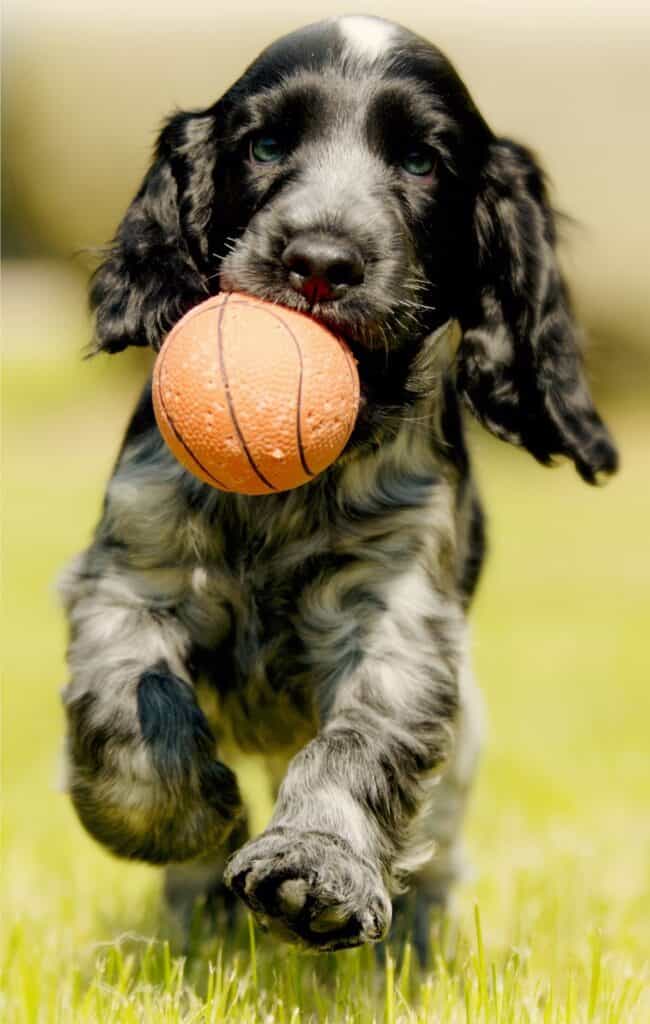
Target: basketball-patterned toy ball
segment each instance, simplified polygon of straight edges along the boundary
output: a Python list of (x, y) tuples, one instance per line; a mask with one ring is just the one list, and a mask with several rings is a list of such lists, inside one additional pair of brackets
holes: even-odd
[(201, 480), (221, 490), (253, 495), (293, 489), (311, 480), (338, 457), (350, 437), (357, 416), (359, 401), (359, 380), (354, 358), (343, 342), (307, 315), (239, 293), (220, 293), (190, 310), (171, 330), (157, 358), (153, 378), (153, 400), (156, 419), (163, 438), (181, 464)]

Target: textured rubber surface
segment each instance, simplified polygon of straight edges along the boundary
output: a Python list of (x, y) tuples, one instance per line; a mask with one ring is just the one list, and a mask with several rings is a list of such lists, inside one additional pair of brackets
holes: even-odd
[(298, 312), (238, 293), (220, 293), (190, 310), (170, 332), (156, 360), (153, 382), (154, 411), (161, 434), (178, 460), (192, 473), (215, 488), (246, 494), (261, 494), (296, 488), (321, 472), (338, 457), (350, 437), (359, 407), (359, 380), (355, 362), (346, 345), (318, 323)]

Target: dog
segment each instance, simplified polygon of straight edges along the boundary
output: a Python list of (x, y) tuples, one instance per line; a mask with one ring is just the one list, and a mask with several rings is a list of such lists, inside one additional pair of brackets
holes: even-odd
[[(358, 362), (362, 395), (358, 421), (341, 458), (309, 484), (288, 492), (252, 497), (218, 491), (196, 480), (175, 461), (157, 431), (148, 384), (128, 425), (93, 541), (66, 570), (60, 587), (70, 626), (66, 756), (69, 795), (86, 830), (117, 855), (167, 866), (165, 892), (179, 919), (188, 922), (194, 902), (231, 891), (243, 900), (262, 927), (311, 950), (332, 950), (378, 941), (387, 934), (396, 897), (410, 885), (415, 901), (415, 943), (425, 958), (429, 909), (444, 906), (463, 869), (461, 825), (481, 743), (480, 704), (469, 667), (466, 617), (485, 554), (484, 521), (464, 437), (463, 406), (493, 435), (525, 449), (543, 465), (566, 455), (586, 482), (597, 483), (617, 469), (616, 449), (590, 398), (568, 294), (556, 257), (556, 220), (538, 162), (525, 147), (492, 133), (448, 59), (427, 41), (389, 21), (355, 16), (330, 19), (292, 33), (269, 46), (213, 107), (172, 115), (160, 134), (152, 165), (91, 282), (96, 322), (93, 351), (115, 353), (131, 346), (160, 347), (169, 329), (189, 308), (219, 291), (241, 291), (307, 313), (346, 340)], [(267, 829), (252, 839), (232, 762), (233, 750), (262, 753), (272, 767), (277, 802)]]

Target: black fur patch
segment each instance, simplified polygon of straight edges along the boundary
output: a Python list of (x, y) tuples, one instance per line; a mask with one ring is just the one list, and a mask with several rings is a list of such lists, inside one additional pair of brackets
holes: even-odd
[(151, 751), (157, 769), (162, 779), (174, 787), (181, 784), (192, 770), (196, 757), (208, 757), (214, 752), (215, 740), (205, 717), (198, 705), (191, 687), (182, 680), (172, 674), (163, 665), (142, 674), (137, 685), (138, 717), (143, 739)]
[(469, 603), (474, 595), (479, 579), (486, 552), (486, 539), (485, 518), (483, 510), (478, 498), (473, 498), (471, 506), (471, 512), (467, 546), (467, 553), (462, 568), (460, 583), (461, 589), (465, 597), (466, 603)]

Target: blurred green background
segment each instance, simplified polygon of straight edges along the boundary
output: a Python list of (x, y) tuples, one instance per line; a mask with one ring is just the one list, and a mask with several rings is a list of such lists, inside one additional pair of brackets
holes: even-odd
[[(469, 835), (477, 877), (461, 891), (460, 919), (468, 929), (474, 899), (480, 903), (488, 951), (499, 973), (514, 948), (527, 958), (532, 1006), (542, 986), (575, 987), (588, 1020), (593, 935), (599, 934), (612, 993), (645, 983), (650, 939), (650, 662), (648, 636), (650, 625), (650, 282), (648, 274), (650, 134), (648, 128), (650, 16), (642, 3), (442, 2), (429, 6), (381, 1), (371, 12), (397, 19), (436, 42), (452, 58), (492, 127), (535, 148), (550, 173), (556, 205), (576, 218), (566, 232), (563, 259), (589, 340), (587, 358), (595, 395), (621, 446), (622, 472), (604, 492), (587, 488), (567, 466), (550, 472), (472, 427), (472, 444), (490, 518), (491, 554), (473, 617), (476, 665), (487, 699), (490, 736), (480, 784), (472, 806)], [(75, 994), (92, 981), (98, 945), (135, 928), (154, 935), (157, 872), (113, 861), (84, 837), (55, 781), (62, 725), (57, 691), (65, 680), (63, 622), (53, 594), (53, 581), (64, 560), (86, 543), (99, 511), (103, 487), (149, 357), (140, 353), (82, 362), (81, 352), (91, 333), (84, 306), (89, 251), (109, 239), (146, 168), (158, 125), (173, 108), (205, 106), (218, 97), (264, 44), (283, 32), (330, 13), (365, 11), (348, 2), (306, 12), (294, 2), (268, 8), (245, 0), (230, 9), (205, 2), (92, 5), (80, 0), (5, 3), (3, 115), (3, 700), (4, 926), (9, 939), (4, 999), (17, 1020), (49, 1019), (42, 1007), (77, 1005), (77, 1019), (86, 1019)], [(248, 784), (255, 798), (260, 776), (252, 770)], [(258, 824), (267, 809), (257, 795)]]

